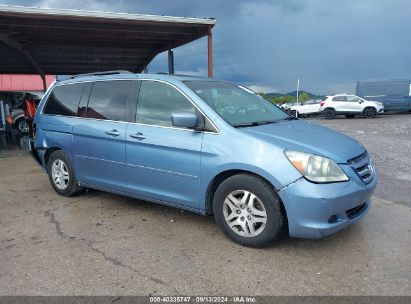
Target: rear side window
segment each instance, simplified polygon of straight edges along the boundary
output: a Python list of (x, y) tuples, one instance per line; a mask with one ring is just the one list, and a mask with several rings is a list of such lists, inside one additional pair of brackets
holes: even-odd
[(76, 84), (72, 84), (57, 86), (53, 89), (49, 96), (44, 110), (44, 114), (60, 115), (67, 116), (76, 116), (79, 103), (81, 97), (86, 87), (86, 83), (80, 83)]
[(338, 96), (336, 97), (335, 97), (331, 100), (336, 101), (346, 101), (346, 96)]
[(151, 125), (165, 126), (172, 127), (171, 116), (172, 113), (182, 113), (180, 112), (196, 113), (196, 110), (192, 103), (180, 92), (170, 85), (161, 82), (153, 81), (142, 81), (137, 106), (136, 122), (139, 123)]
[(126, 106), (130, 89), (131, 81), (103, 81), (101, 82), (95, 82), (90, 96), (86, 113), (86, 118), (102, 119), (106, 120), (123, 121), (125, 120), (125, 114)]

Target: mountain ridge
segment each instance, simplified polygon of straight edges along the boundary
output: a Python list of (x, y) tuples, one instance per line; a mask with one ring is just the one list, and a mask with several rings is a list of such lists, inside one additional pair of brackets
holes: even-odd
[[(291, 96), (296, 99), (297, 92), (295, 91), (291, 91), (293, 92), (283, 93), (264, 93), (264, 95), (271, 98), (275, 98), (287, 96)], [(325, 98), (325, 95), (319, 95), (306, 91), (303, 90), (299, 91), (299, 96), (304, 93), (308, 94), (310, 100), (311, 99), (321, 99)]]

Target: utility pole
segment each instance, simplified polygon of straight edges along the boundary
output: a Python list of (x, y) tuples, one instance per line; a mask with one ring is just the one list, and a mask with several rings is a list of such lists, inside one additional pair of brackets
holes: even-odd
[[(300, 81), (298, 76), (297, 81), (297, 91), (296, 95), (297, 103), (297, 107), (299, 104), (299, 89)], [(298, 116), (297, 112), (296, 110), (295, 114), (296, 118)]]

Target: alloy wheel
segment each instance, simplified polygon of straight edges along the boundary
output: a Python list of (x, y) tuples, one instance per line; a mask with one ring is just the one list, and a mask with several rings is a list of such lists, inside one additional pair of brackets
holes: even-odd
[(326, 110), (324, 113), (324, 117), (327, 119), (331, 119), (334, 118), (334, 112), (331, 110)]
[(21, 119), (18, 123), (18, 128), (21, 133), (28, 133), (29, 129), (28, 125), (26, 121), (27, 120)]
[(366, 118), (372, 118), (376, 115), (376, 111), (374, 110), (375, 109), (369, 108), (365, 110), (364, 113), (364, 114)]

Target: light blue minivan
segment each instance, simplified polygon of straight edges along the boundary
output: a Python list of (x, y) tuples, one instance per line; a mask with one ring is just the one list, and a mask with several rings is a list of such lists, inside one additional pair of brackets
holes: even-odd
[(138, 74), (123, 72), (109, 72), (74, 76), (67, 80), (54, 83), (45, 94), (38, 108), (33, 127), (35, 135), (31, 145), (31, 153), (48, 174), (52, 186), (60, 195), (71, 196), (86, 188), (92, 188), (172, 206), (215, 217), (216, 222), (231, 239), (243, 245), (260, 247), (272, 244), (284, 231), (293, 237), (318, 238), (331, 234), (361, 219), (370, 207), (370, 200), (377, 183), (377, 175), (370, 157), (364, 147), (354, 139), (332, 130), (296, 119), (243, 86), (213, 79), (187, 76)]

